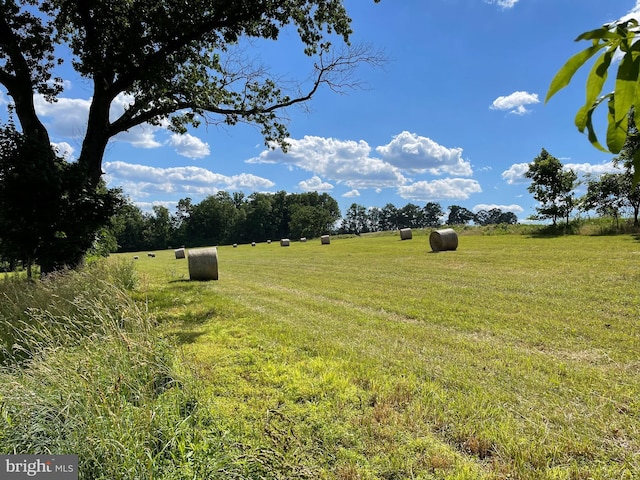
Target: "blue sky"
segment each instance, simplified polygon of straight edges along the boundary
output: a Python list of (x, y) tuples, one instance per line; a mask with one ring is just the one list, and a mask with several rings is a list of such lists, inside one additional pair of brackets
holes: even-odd
[[(368, 0), (347, 0), (345, 4), (353, 20), (352, 42), (381, 50), (389, 61), (381, 68), (360, 67), (354, 75), (362, 86), (339, 93), (323, 90), (304, 108), (295, 107), (287, 112), (291, 147), (289, 153), (265, 148), (259, 129), (246, 125), (202, 127), (180, 137), (158, 127), (139, 127), (117, 137), (108, 146), (103, 165), (109, 186), (120, 186), (135, 203), (146, 210), (157, 204), (173, 209), (179, 198), (191, 197), (195, 203), (220, 190), (250, 192), (327, 192), (339, 202), (343, 215), (351, 203), (382, 207), (390, 202), (400, 208), (410, 202), (422, 206), (431, 200), (444, 206), (459, 205), (475, 211), (497, 207), (515, 213), (521, 221), (534, 212), (536, 206), (522, 173), (543, 148), (581, 175), (611, 171), (611, 155), (596, 151), (572, 123), (576, 110), (583, 104), (586, 69), (548, 103), (543, 103), (551, 78), (570, 56), (589, 45), (573, 40), (582, 32), (640, 10), (640, 0), (420, 0), (383, 0), (378, 5)], [(39, 98), (36, 106), (49, 128), (53, 142), (66, 150), (72, 158), (79, 150), (91, 93), (88, 82), (65, 70), (66, 89), (58, 103), (49, 105)], [(311, 68), (292, 32), (285, 32), (275, 44), (256, 42), (243, 51), (280, 75), (305, 81)], [(118, 98), (113, 111), (126, 105), (126, 98)], [(0, 104), (7, 104), (7, 94), (0, 89)]]

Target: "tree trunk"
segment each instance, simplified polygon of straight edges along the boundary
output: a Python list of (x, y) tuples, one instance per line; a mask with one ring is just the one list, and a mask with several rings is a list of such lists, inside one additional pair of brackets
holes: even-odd
[(85, 173), (88, 184), (93, 190), (97, 187), (102, 176), (102, 161), (110, 135), (109, 111), (111, 100), (104, 92), (100, 92), (97, 88), (94, 91), (94, 97), (90, 109), (86, 132), (78, 162)]

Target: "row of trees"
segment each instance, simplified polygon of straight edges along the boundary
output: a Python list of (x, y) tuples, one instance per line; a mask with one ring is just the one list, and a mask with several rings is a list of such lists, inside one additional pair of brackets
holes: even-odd
[(375, 207), (367, 208), (358, 204), (352, 204), (347, 211), (339, 228), (339, 233), (363, 233), (394, 230), (405, 228), (436, 228), (444, 224), (450, 225), (464, 225), (473, 222), (480, 225), (499, 224), (517, 224), (517, 216), (511, 212), (503, 212), (499, 209), (481, 210), (476, 213), (457, 205), (448, 206), (448, 216), (440, 204), (435, 202), (428, 202), (423, 208), (411, 203), (399, 209), (390, 203), (381, 208)]
[(153, 213), (145, 213), (128, 201), (112, 219), (110, 228), (105, 232), (103, 244), (112, 250), (115, 243), (120, 251), (134, 251), (165, 248), (178, 245), (201, 246), (206, 245), (257, 242), (269, 239), (313, 237), (332, 232), (335, 224), (341, 218), (338, 203), (329, 194), (313, 192), (298, 194), (288, 194), (282, 191), (273, 194), (263, 193), (254, 193), (248, 196), (238, 192), (232, 193), (221, 191), (195, 204), (188, 198), (179, 200), (175, 214), (171, 214), (167, 208), (162, 206), (153, 206)]
[(389, 203), (383, 208), (369, 208), (353, 203), (342, 220), (337, 201), (328, 194), (313, 192), (298, 194), (288, 194), (283, 191), (275, 193), (254, 193), (248, 196), (238, 192), (230, 193), (221, 191), (195, 204), (188, 198), (180, 200), (174, 214), (163, 206), (154, 206), (152, 212), (145, 212), (122, 197), (122, 206), (112, 218), (109, 227), (103, 230), (100, 246), (103, 252), (152, 250), (181, 245), (197, 246), (219, 244), (259, 242), (271, 239), (313, 237), (331, 233), (361, 233), (392, 230), (408, 227), (413, 228), (437, 227), (443, 224), (444, 218), (449, 225), (466, 224), (472, 221), (479, 224), (517, 223), (517, 217), (511, 212), (504, 213), (498, 209), (474, 213), (463, 207), (454, 205), (449, 207), (448, 218), (439, 204), (431, 202), (422, 207), (410, 203), (400, 209)]

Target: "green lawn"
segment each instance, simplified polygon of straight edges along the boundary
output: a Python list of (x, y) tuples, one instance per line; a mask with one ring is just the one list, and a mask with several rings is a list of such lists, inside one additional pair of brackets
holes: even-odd
[(636, 235), (537, 237), (518, 235), (487, 236), (461, 233), (457, 251), (431, 253), (427, 232), (414, 231), (413, 240), (401, 241), (398, 234), (335, 239), (323, 246), (318, 239), (281, 248), (278, 243), (218, 247), (219, 281), (189, 282), (187, 260), (175, 260), (173, 250), (157, 252), (155, 259), (142, 253), (136, 264), (143, 280), (135, 294), (177, 340), (182, 368), (198, 379), (200, 402), (216, 422), (210, 431), (229, 439), (245, 453), (242, 461), (270, 463), (277, 478), (398, 479), (412, 478), (489, 479), (633, 479), (640, 473), (640, 241)]

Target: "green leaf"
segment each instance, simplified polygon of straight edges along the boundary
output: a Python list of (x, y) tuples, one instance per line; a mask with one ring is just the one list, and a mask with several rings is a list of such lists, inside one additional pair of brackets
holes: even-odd
[(614, 50), (611, 49), (600, 56), (594, 64), (587, 80), (586, 89), (586, 99), (585, 103), (577, 113), (575, 119), (575, 123), (581, 133), (586, 126), (588, 110), (596, 103), (598, 96), (601, 92), (604, 84), (607, 78), (608, 69), (610, 65), (613, 56)]
[(560, 90), (565, 87), (570, 83), (571, 79), (578, 69), (588, 60), (600, 50), (606, 46), (607, 46), (606, 42), (601, 44), (594, 45), (572, 56), (556, 74), (551, 83), (545, 99), (545, 103)]
[(607, 132), (607, 144), (611, 152), (616, 153), (622, 148), (626, 139), (628, 131), (628, 116), (632, 107), (635, 105), (640, 69), (640, 56), (629, 51), (623, 56), (618, 69), (615, 85), (615, 95), (613, 99), (613, 105), (610, 109), (610, 113), (609, 124)]
[(576, 38), (575, 41), (588, 40), (610, 39), (616, 37), (617, 35), (609, 30), (608, 26), (605, 25), (599, 28), (583, 33)]
[[(609, 94), (600, 98), (595, 102), (584, 113), (585, 117), (584, 124), (587, 129), (588, 133), (588, 138), (591, 144), (596, 148), (604, 152), (608, 151), (598, 142), (597, 136), (593, 127), (592, 118), (593, 113), (595, 110), (604, 100), (613, 96), (613, 94)], [(580, 131), (581, 132), (585, 131), (583, 127)]]
[(625, 114), (621, 119), (617, 119), (618, 115), (616, 113), (615, 100), (616, 94), (611, 96), (608, 103), (608, 118), (606, 138), (609, 151), (613, 153), (618, 153), (624, 144), (627, 134), (628, 118)]

